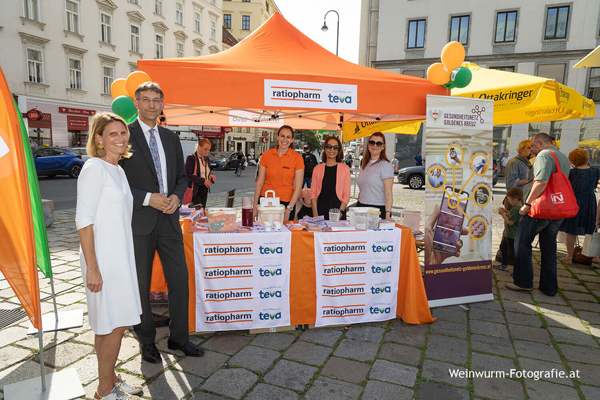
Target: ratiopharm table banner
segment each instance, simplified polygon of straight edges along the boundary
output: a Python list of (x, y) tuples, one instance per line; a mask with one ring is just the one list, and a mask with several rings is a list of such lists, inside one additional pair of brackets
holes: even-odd
[(291, 232), (283, 226), (280, 232), (266, 232), (261, 228), (254, 228), (253, 233), (194, 233), (195, 274), (196, 290), (196, 332), (252, 329), (267, 328), (290, 325), (289, 291)]
[(368, 231), (318, 232), (314, 234), (317, 304), (316, 326), (321, 326), (360, 323), (393, 319), (396, 315), (396, 309), (400, 261), (401, 229), (389, 229)]
[(425, 236), (425, 287), (430, 307), (492, 300), (492, 225), (493, 125), (493, 100), (427, 95), (426, 148)]

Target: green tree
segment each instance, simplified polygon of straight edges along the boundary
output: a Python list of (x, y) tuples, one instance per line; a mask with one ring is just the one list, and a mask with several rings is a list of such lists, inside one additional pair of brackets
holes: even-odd
[(309, 146), (311, 151), (313, 151), (321, 147), (321, 140), (317, 134), (316, 130), (295, 130), (296, 134), (299, 140), (305, 142)]

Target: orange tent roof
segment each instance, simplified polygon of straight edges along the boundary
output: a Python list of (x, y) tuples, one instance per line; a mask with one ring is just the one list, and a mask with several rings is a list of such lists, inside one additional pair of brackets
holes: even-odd
[(305, 36), (276, 12), (272, 17), (248, 37), (227, 51), (209, 56), (138, 61), (138, 69), (149, 74), (164, 90), (168, 123), (174, 125), (199, 125), (277, 127), (285, 123), (297, 128), (312, 129), (337, 129), (340, 122), (359, 121), (396, 121), (425, 119), (426, 94), (449, 94), (443, 87), (431, 84), (428, 80), (360, 66), (339, 58)]

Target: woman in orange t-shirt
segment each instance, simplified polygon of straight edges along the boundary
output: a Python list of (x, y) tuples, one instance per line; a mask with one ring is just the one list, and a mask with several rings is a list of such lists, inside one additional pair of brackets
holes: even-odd
[(286, 206), (284, 220), (289, 220), (290, 212), (293, 210), (301, 192), (304, 174), (304, 161), (302, 156), (293, 150), (294, 132), (292, 128), (288, 125), (284, 125), (279, 128), (277, 135), (278, 144), (275, 148), (265, 151), (262, 155), (259, 167), (255, 190), (254, 201), (254, 212), (255, 220), (258, 216), (258, 206), (260, 198), (265, 196), (266, 191), (273, 190), (280, 199), (280, 203)]

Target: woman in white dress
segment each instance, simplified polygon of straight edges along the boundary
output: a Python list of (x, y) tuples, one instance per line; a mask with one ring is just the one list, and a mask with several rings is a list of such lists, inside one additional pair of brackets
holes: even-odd
[(133, 206), (133, 199), (125, 173), (118, 164), (119, 159), (130, 157), (129, 132), (123, 118), (111, 113), (99, 113), (92, 118), (90, 133), (86, 149), (90, 158), (85, 164), (78, 179), (77, 196), (76, 223), (80, 240), (80, 263), (86, 288), (89, 322), (95, 334), (95, 345), (98, 362), (99, 384), (94, 398), (107, 400), (138, 399), (136, 395), (142, 391), (140, 386), (126, 384), (114, 371), (123, 335), (127, 327), (140, 323), (141, 306), (134, 255), (133, 239), (131, 225)]

